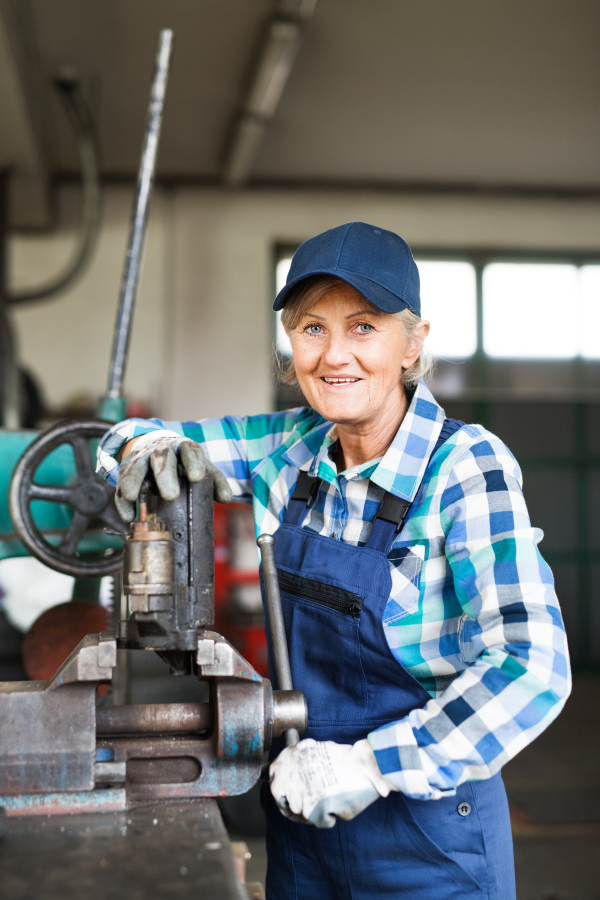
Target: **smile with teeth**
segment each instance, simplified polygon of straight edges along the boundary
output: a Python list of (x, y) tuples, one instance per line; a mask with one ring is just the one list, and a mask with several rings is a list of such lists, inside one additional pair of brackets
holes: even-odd
[(340, 384), (355, 383), (363, 379), (352, 377), (336, 377), (322, 376), (320, 379), (327, 383), (335, 385)]

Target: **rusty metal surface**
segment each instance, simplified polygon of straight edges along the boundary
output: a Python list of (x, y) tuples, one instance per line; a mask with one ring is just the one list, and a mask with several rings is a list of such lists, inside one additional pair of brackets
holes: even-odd
[(253, 757), (244, 756), (247, 751), (247, 744), (242, 742), (238, 748), (230, 746), (231, 756), (218, 756), (214, 737), (204, 739), (178, 735), (167, 737), (158, 735), (154, 737), (118, 737), (99, 739), (97, 749), (110, 752), (114, 762), (126, 762), (126, 784), (127, 796), (129, 800), (159, 798), (188, 797), (210, 797), (242, 794), (251, 789), (261, 775), (262, 747), (258, 748)]
[(95, 739), (94, 722), (95, 684), (66, 685), (59, 690), (38, 689), (46, 682), (23, 682), (12, 685), (34, 686), (33, 690), (2, 692), (0, 684), (0, 794), (9, 794), (72, 790), (90, 790), (94, 787), (93, 767), (95, 759)]
[(95, 703), (97, 682), (109, 680), (116, 661), (116, 641), (110, 632), (89, 635), (84, 638), (50, 681), (0, 683), (0, 794), (7, 794), (90, 790), (94, 787), (95, 737)]
[(100, 707), (96, 708), (96, 733), (101, 735), (151, 733), (200, 732), (208, 730), (212, 723), (211, 706), (207, 703), (172, 703), (168, 704), (148, 704)]
[(0, 842), (0, 894), (4, 900), (101, 900), (247, 900), (247, 894), (236, 874), (231, 847), (215, 801), (209, 800), (191, 800), (137, 805), (125, 812), (81, 815), (7, 819), (4, 838)]
[[(170, 533), (170, 541), (139, 541), (134, 538), (136, 523), (129, 539), (124, 571), (125, 592), (129, 592), (132, 611), (124, 636), (128, 647), (160, 651), (165, 659), (173, 663), (172, 670), (183, 673), (186, 664), (176, 654), (189, 654), (196, 649), (198, 629), (214, 622), (214, 493), (212, 479), (208, 474), (198, 483), (189, 483), (181, 465), (178, 470), (180, 493), (176, 499), (168, 502), (158, 495), (152, 480), (145, 482), (141, 490), (146, 498), (149, 521), (163, 524), (162, 533)], [(157, 587), (154, 594), (150, 589), (153, 585)]]
[(8, 817), (24, 816), (41, 816), (70, 815), (82, 813), (101, 812), (111, 812), (125, 810), (127, 801), (125, 789), (116, 789), (27, 794), (8, 795), (0, 796), (0, 808), (4, 808)]

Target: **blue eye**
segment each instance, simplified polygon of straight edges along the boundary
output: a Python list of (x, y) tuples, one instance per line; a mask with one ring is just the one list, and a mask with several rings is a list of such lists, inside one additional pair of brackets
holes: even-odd
[(366, 334), (373, 330), (373, 326), (368, 323), (359, 323), (357, 327), (359, 333), (362, 334)]
[(312, 323), (305, 328), (306, 332), (310, 334), (317, 334), (321, 333), (322, 328), (323, 327), (316, 323)]

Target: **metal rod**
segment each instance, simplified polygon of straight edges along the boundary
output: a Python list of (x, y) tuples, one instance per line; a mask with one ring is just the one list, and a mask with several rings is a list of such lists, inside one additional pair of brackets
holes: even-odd
[(209, 729), (212, 721), (209, 703), (173, 703), (96, 707), (96, 732), (100, 735), (186, 732), (205, 731)]
[(149, 206), (152, 189), (161, 124), (172, 46), (173, 32), (169, 28), (161, 31), (151, 94), (147, 125), (138, 178), (137, 191), (132, 216), (128, 246), (122, 281), (107, 390), (107, 397), (115, 398), (121, 395), (125, 372), (135, 300), (141, 267)]
[[(293, 690), (291, 670), (280, 595), (278, 578), (274, 552), (274, 539), (272, 535), (263, 534), (258, 537), (257, 542), (261, 552), (263, 575), (275, 669), (278, 683), (277, 687), (281, 690)], [(286, 746), (295, 746), (299, 740), (299, 733), (297, 729), (291, 728), (285, 732)]]

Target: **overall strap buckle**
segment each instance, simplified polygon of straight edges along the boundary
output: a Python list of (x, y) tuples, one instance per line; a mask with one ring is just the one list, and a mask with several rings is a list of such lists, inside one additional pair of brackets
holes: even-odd
[(311, 509), (316, 500), (321, 480), (319, 477), (309, 475), (304, 471), (300, 471), (297, 483), (291, 496), (289, 501), (300, 501), (306, 504), (306, 509)]
[(395, 531), (396, 535), (401, 530), (408, 512), (412, 505), (410, 501), (405, 500), (394, 495), (387, 491), (382, 501), (376, 514), (375, 519), (382, 519), (396, 525)]

